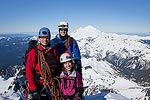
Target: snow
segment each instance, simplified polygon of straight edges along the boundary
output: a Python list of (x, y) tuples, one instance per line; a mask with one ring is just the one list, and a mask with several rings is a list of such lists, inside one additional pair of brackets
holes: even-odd
[[(120, 53), (122, 54), (117, 56), (122, 56), (120, 57), (125, 58), (128, 56), (134, 56), (141, 55), (142, 57), (142, 59), (150, 60), (150, 46), (147, 45), (140, 42), (143, 39), (150, 40), (150, 38), (149, 36), (145, 37), (135, 36), (123, 35), (119, 35), (115, 33), (106, 33), (98, 30), (92, 26), (88, 25), (90, 26), (82, 27), (81, 27), (72, 33), (71, 34), (77, 41), (78, 39), (78, 46), (79, 44), (81, 54), (88, 54), (89, 56), (89, 58), (84, 58), (82, 57), (83, 72), (84, 84), (85, 86), (89, 86), (88, 88), (92, 87), (94, 85), (101, 85), (106, 87), (104, 88), (109, 88), (109, 89), (113, 88), (114, 89), (121, 95), (126, 97), (130, 99), (132, 98), (134, 100), (134, 99), (144, 97), (145, 94), (143, 90), (145, 88), (141, 86), (136, 85), (138, 84), (134, 82), (126, 79), (122, 77), (120, 77), (116, 74), (117, 72), (112, 69), (110, 64), (107, 62), (102, 60), (98, 61), (96, 60), (94, 56), (98, 53), (101, 53), (102, 55), (101, 59), (105, 57), (107, 52), (109, 51), (113, 53)], [(90, 66), (93, 67), (86, 70), (85, 71), (86, 66)], [(134, 70), (135, 67), (136, 66), (132, 66)], [(125, 50), (127, 51), (129, 52), (125, 52)], [(91, 79), (91, 83), (90, 80), (87, 79)], [(119, 99), (122, 100), (124, 99)]]
[(14, 77), (12, 77), (7, 80), (4, 80), (0, 75), (0, 84), (1, 82), (0, 89), (0, 94), (3, 93), (4, 93), (4, 92), (8, 87), (11, 83)]
[(0, 37), (0, 40), (6, 38), (4, 37)]
[[(83, 67), (82, 69), (83, 73), (83, 79), (84, 87), (88, 87), (85, 89), (84, 96), (86, 93), (85, 100), (128, 100), (132, 99), (133, 100), (137, 100), (137, 98), (144, 98), (145, 94), (146, 93), (142, 90), (146, 88), (146, 87), (139, 86), (138, 84), (134, 82), (123, 77), (119, 76), (117, 71), (113, 69), (111, 64), (104, 60), (102, 60), (106, 55), (108, 52), (113, 54), (114, 53), (118, 54), (116, 53), (120, 52), (122, 55), (117, 54), (123, 58), (125, 58), (130, 55), (134, 56), (138, 55), (142, 55), (143, 59), (150, 60), (150, 47), (146, 44), (139, 42), (142, 39), (149, 39), (150, 41), (150, 37), (129, 36), (127, 35), (119, 35), (115, 33), (106, 33), (99, 30), (90, 25), (89, 25), (85, 27), (81, 27), (69, 34), (76, 39), (78, 43), (80, 49), (81, 55), (88, 54), (89, 58), (83, 57), (81, 58)], [(9, 80), (3, 80), (0, 76), (0, 84), (1, 82), (0, 89), (0, 100), (5, 99), (3, 98), (8, 98), (8, 100), (18, 100), (18, 94), (13, 93), (13, 91), (8, 91), (8, 93), (4, 93), (13, 80), (14, 77), (7, 79)], [(100, 89), (112, 90), (113, 88), (113, 92), (101, 92)], [(98, 56), (100, 60), (99, 60), (94, 56), (97, 54), (102, 54)], [(31, 39), (37, 39), (37, 36), (35, 36)], [(135, 68), (135, 65), (131, 67)], [(95, 90), (92, 89), (94, 88)]]
[[(91, 59), (82, 59), (83, 63), (83, 66), (85, 63), (85, 66), (92, 66), (92, 69), (90, 68), (86, 70), (83, 67), (83, 71), (84, 85), (85, 87), (88, 86), (92, 88), (92, 86), (100, 85), (105, 86), (105, 88), (113, 89), (118, 91), (119, 94), (125, 97), (130, 98), (136, 98), (134, 97), (138, 98), (142, 97), (146, 94), (144, 92), (140, 92), (145, 88), (143, 87), (138, 86), (135, 82), (127, 80), (127, 79), (117, 76), (117, 73), (115, 76), (114, 74), (118, 72), (116, 72), (105, 62), (97, 62), (95, 59), (95, 61)], [(122, 100), (124, 99), (119, 99)]]
[[(100, 32), (101, 32), (92, 26), (91, 25), (89, 25), (85, 27), (81, 27), (77, 30), (70, 34), (71, 36), (74, 35), (74, 37), (76, 37), (76, 39), (79, 39), (79, 38), (86, 38), (88, 36), (88, 37), (97, 37)], [(86, 33), (86, 34), (83, 33)], [(84, 35), (83, 35), (84, 34)], [(87, 35), (86, 35), (87, 34)]]
[[(131, 55), (137, 55), (135, 51), (141, 51), (141, 54), (146, 53), (145, 59), (146, 59), (150, 60), (150, 46), (146, 44), (141, 43), (140, 41), (145, 39), (146, 40), (150, 40), (150, 36), (143, 37), (137, 36), (121, 35), (119, 35), (115, 33), (107, 33), (100, 31), (93, 27), (89, 25), (90, 26), (85, 27), (81, 27), (75, 31), (71, 33), (71, 37), (72, 35), (75, 39), (80, 41), (79, 43), (78, 41), (79, 47), (83, 47), (84, 47), (83, 43), (84, 44), (86, 43), (90, 43), (87, 45), (84, 45), (88, 46), (88, 50), (90, 53), (91, 54), (95, 54), (96, 50), (100, 51), (104, 54), (103, 57), (104, 57), (107, 51), (112, 51), (116, 53), (124, 49), (125, 49), (130, 52)], [(95, 39), (96, 40), (87, 42), (86, 39), (90, 37), (95, 38)], [(81, 49), (81, 52), (86, 52), (82, 50), (82, 48)], [(91, 42), (92, 42), (91, 45), (90, 42)]]
[(114, 85), (111, 86), (111, 88), (117, 88), (115, 89), (119, 90), (120, 94), (121, 94), (126, 97), (131, 98), (133, 98), (138, 97), (138, 98), (143, 96), (146, 94), (144, 92), (140, 92), (143, 90), (143, 87), (138, 86), (135, 82), (130, 81), (126, 79), (121, 78), (117, 78)]

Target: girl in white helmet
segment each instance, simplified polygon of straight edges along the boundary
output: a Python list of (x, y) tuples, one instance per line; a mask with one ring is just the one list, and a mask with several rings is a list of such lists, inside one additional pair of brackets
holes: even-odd
[(75, 71), (74, 61), (72, 55), (68, 53), (63, 53), (60, 57), (60, 63), (62, 64), (63, 68), (63, 70), (60, 75), (61, 83), (60, 87), (61, 89), (62, 95), (62, 99), (60, 100), (82, 100), (83, 88), (82, 76), (81, 75), (79, 72)]

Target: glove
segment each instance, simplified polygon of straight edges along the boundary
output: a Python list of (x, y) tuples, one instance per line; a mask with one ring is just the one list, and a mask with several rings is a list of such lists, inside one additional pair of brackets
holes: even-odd
[(80, 95), (80, 93), (78, 91), (75, 95), (75, 97), (79, 97)]
[(78, 92), (77, 92), (74, 97), (73, 100), (82, 100), (82, 95)]
[(39, 94), (36, 92), (35, 91), (32, 95), (32, 97), (33, 99), (31, 100), (41, 100)]
[(41, 100), (40, 97), (40, 95), (35, 91), (33, 91), (29, 93), (28, 96), (28, 100)]

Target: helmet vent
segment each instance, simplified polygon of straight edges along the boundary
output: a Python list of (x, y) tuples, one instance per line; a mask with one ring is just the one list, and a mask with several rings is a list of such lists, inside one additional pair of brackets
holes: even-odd
[(47, 32), (45, 31), (43, 31), (42, 34), (47, 34)]

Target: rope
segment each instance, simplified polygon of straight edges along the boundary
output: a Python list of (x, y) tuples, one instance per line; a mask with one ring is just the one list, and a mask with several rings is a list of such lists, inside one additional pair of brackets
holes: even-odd
[[(45, 58), (43, 54), (43, 52), (39, 51), (38, 52), (38, 62), (40, 67), (41, 77), (42, 77), (44, 82), (43, 81), (44, 88), (48, 88), (47, 87), (50, 89), (49, 83), (50, 85), (52, 81), (51, 73), (51, 70), (49, 66), (45, 60)], [(50, 77), (47, 77), (48, 76)]]
[[(51, 73), (51, 69), (47, 62), (46, 62), (43, 52), (39, 51), (38, 52), (38, 62), (40, 69), (41, 77), (43, 78), (43, 82), (44, 88), (48, 88), (49, 90), (50, 92), (51, 90), (52, 100), (60, 100), (60, 83), (59, 79), (55, 77), (53, 79)], [(57, 81), (57, 84), (54, 83)]]
[(52, 88), (52, 100), (60, 100), (60, 82), (58, 78), (56, 76), (54, 79), (53, 77)]

